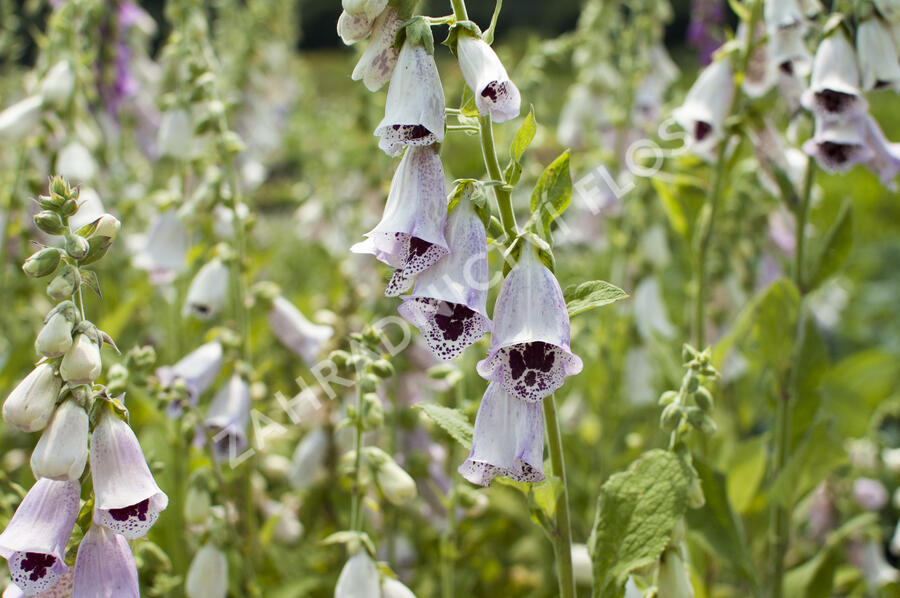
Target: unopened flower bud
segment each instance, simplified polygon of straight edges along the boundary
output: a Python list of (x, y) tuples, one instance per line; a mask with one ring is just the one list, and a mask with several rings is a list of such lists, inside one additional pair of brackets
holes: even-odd
[(359, 383), (361, 392), (366, 393), (375, 392), (379, 383), (380, 379), (376, 376), (370, 374), (366, 374), (360, 379)]
[(67, 265), (64, 269), (55, 276), (47, 287), (47, 292), (50, 297), (56, 300), (64, 300), (71, 297), (77, 290), (80, 284), (80, 275), (78, 271), (75, 267)]
[(694, 399), (698, 407), (705, 412), (709, 411), (713, 408), (714, 404), (713, 398), (710, 392), (705, 387), (699, 387), (693, 396)]
[(584, 544), (577, 543), (572, 545), (571, 549), (573, 570), (576, 583), (583, 586), (590, 586), (593, 582), (593, 574), (592, 561), (587, 546)]
[(682, 555), (680, 547), (669, 547), (663, 554), (660, 561), (657, 579), (658, 596), (662, 598), (694, 598), (694, 592), (687, 567)]
[(391, 362), (385, 359), (378, 359), (370, 365), (371, 372), (380, 378), (390, 378), (395, 374), (395, 370)]
[(362, 407), (360, 416), (365, 430), (373, 430), (381, 427), (384, 420), (384, 413), (381, 400), (376, 393), (365, 393), (362, 397)]
[(660, 424), (663, 429), (667, 431), (672, 431), (676, 429), (680, 423), (683, 416), (682, 409), (678, 404), (673, 403), (667, 406), (662, 412), (660, 420)]
[(228, 564), (225, 554), (218, 548), (211, 544), (205, 544), (196, 554), (190, 566), (185, 583), (185, 592), (189, 598), (225, 598), (228, 591)]
[(392, 459), (388, 459), (383, 462), (377, 470), (376, 475), (376, 479), (378, 484), (388, 501), (396, 506), (402, 506), (410, 502), (417, 494), (417, 490), (415, 482), (411, 476)]
[(688, 490), (687, 499), (687, 504), (689, 508), (696, 509), (702, 508), (706, 502), (701, 481), (700, 481), (699, 477), (695, 477), (693, 480), (691, 485)]
[(685, 344), (682, 349), (682, 359), (683, 363), (687, 363), (693, 360), (697, 357), (697, 350), (692, 347), (691, 345)]
[(62, 176), (54, 176), (51, 180), (49, 188), (51, 195), (56, 196), (65, 200), (70, 198), (72, 194), (72, 190), (67, 181)]
[(3, 404), (2, 413), (5, 421), (27, 432), (34, 432), (44, 428), (53, 413), (62, 383), (60, 378), (56, 375), (52, 366), (46, 362), (39, 365), (23, 380), (16, 386)]
[(63, 215), (68, 216), (72, 216), (77, 212), (79, 207), (78, 202), (74, 199), (68, 199), (61, 205), (60, 210)]
[(88, 456), (89, 423), (87, 414), (83, 408), (72, 400), (68, 400), (57, 408), (50, 423), (41, 436), (31, 456), (31, 468), (36, 478), (47, 478), (64, 481), (77, 481), (83, 472)]
[(71, 347), (64, 356), (60, 365), (60, 376), (72, 386), (91, 383), (98, 378), (102, 370), (102, 363), (98, 344), (85, 334), (78, 334), (75, 338)]
[(415, 594), (405, 585), (397, 579), (386, 578), (382, 581), (381, 590), (381, 598), (416, 598)]
[(686, 388), (687, 392), (692, 393), (698, 389), (699, 385), (699, 380), (696, 374), (692, 369), (685, 374), (685, 376), (683, 380), (683, 384)]
[(39, 333), (35, 342), (35, 349), (38, 353), (47, 357), (57, 357), (66, 353), (72, 345), (72, 331), (74, 323), (67, 313), (61, 310), (52, 315)]
[(87, 255), (90, 250), (90, 245), (86, 239), (76, 234), (73, 234), (66, 237), (66, 253), (74, 259), (79, 260), (87, 256)]
[(34, 278), (39, 278), (53, 273), (58, 267), (61, 258), (59, 250), (55, 248), (44, 248), (27, 258), (22, 268), (27, 275)]
[(341, 350), (332, 351), (329, 357), (332, 362), (339, 370), (343, 370), (348, 368), (351, 362), (352, 357), (347, 351)]
[(43, 211), (34, 216), (34, 222), (36, 227), (43, 232), (52, 235), (59, 235), (66, 231), (66, 227), (59, 215), (52, 211), (48, 210), (43, 210)]
[(200, 526), (205, 525), (209, 519), (211, 512), (211, 500), (209, 492), (203, 489), (192, 486), (187, 491), (184, 508), (184, 514), (185, 520), (189, 525)]
[(121, 224), (119, 220), (110, 214), (105, 214), (97, 220), (94, 231), (91, 237), (97, 236), (104, 237), (114, 240), (120, 230)]
[(675, 402), (678, 396), (678, 392), (670, 390), (663, 393), (660, 397), (658, 403), (661, 406), (667, 406)]
[(0, 113), (0, 138), (11, 140), (15, 139), (19, 140), (30, 133), (41, 121), (41, 110), (43, 99), (39, 96), (30, 96), (8, 107)]

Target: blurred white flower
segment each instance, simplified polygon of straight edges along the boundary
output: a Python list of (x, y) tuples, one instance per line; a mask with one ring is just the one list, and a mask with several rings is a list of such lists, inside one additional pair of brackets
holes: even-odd
[(0, 138), (11, 139), (19, 139), (27, 136), (40, 121), (43, 100), (41, 96), (35, 95), (24, 99), (8, 107), (0, 113)]
[(863, 90), (868, 91), (876, 89), (900, 89), (900, 60), (889, 29), (881, 19), (875, 18), (870, 18), (858, 26), (856, 40), (856, 46), (861, 73)]
[(228, 591), (228, 564), (225, 554), (213, 544), (207, 543), (200, 548), (194, 557), (189, 568), (185, 583), (185, 592), (189, 598), (225, 598)]
[(416, 598), (415, 594), (406, 586), (398, 580), (390, 578), (385, 578), (381, 587), (381, 598)]
[(798, 0), (766, 0), (764, 14), (766, 27), (769, 37), (770, 58), (773, 64), (785, 74), (806, 77), (810, 72), (812, 65), (812, 56), (805, 44), (805, 37), (808, 27)]
[(69, 218), (69, 226), (71, 231), (76, 231), (80, 228), (95, 221), (107, 213), (98, 192), (91, 187), (85, 186), (81, 186), (79, 190), (78, 202), (79, 208), (77, 212)]
[(43, 79), (40, 84), (40, 94), (46, 104), (58, 107), (64, 107), (69, 100), (74, 89), (75, 83), (75, 74), (68, 60), (61, 60), (52, 66)]
[(334, 598), (380, 598), (380, 589), (379, 574), (374, 562), (365, 550), (361, 549), (354, 555), (348, 559), (341, 572), (335, 588)]
[(705, 68), (687, 94), (684, 104), (673, 112), (673, 117), (688, 133), (688, 149), (704, 159), (713, 159), (716, 146), (725, 136), (724, 123), (735, 93), (735, 88), (731, 66), (728, 59), (723, 59), (714, 62)]
[(868, 104), (860, 89), (860, 76), (854, 47), (843, 33), (839, 31), (822, 40), (817, 50), (813, 65), (811, 87), (803, 93), (802, 100), (803, 106), (816, 114), (817, 120), (842, 121), (852, 116), (864, 114), (868, 108)]
[(179, 160), (189, 160), (193, 154), (194, 139), (191, 118), (187, 111), (183, 109), (177, 109), (163, 113), (160, 119), (157, 140), (160, 156), (167, 156)]
[(334, 331), (332, 327), (315, 324), (307, 319), (305, 315), (289, 301), (280, 295), (273, 300), (271, 309), (268, 314), (268, 318), (272, 331), (284, 346), (302, 358), (305, 363), (310, 367), (315, 364), (317, 357), (325, 343), (332, 337)]
[(572, 558), (572, 562), (575, 580), (578, 585), (589, 586), (593, 585), (593, 576), (592, 561), (587, 546), (580, 543), (574, 543), (571, 548)]
[(148, 271), (152, 283), (158, 285), (170, 283), (179, 274), (185, 269), (188, 244), (187, 231), (177, 214), (173, 209), (159, 216), (147, 235), (142, 249), (135, 255), (134, 262), (137, 267)]
[(311, 486), (324, 477), (326, 473), (325, 466), (329, 440), (327, 432), (322, 428), (315, 428), (307, 433), (298, 444), (292, 456), (292, 467), (289, 477), (292, 486), (298, 490), (303, 490)]
[(900, 22), (900, 0), (874, 0), (875, 5), (882, 17), (883, 17), (888, 21), (895, 24)]
[(635, 324), (642, 338), (647, 339), (652, 339), (653, 335), (657, 334), (665, 338), (671, 338), (675, 333), (675, 327), (670, 321), (659, 284), (655, 277), (647, 277), (638, 284), (633, 293), (633, 299)]
[(856, 503), (866, 510), (875, 511), (881, 510), (888, 503), (888, 492), (884, 485), (879, 481), (871, 478), (860, 477), (853, 481), (853, 497)]
[(857, 115), (850, 115), (840, 120), (817, 117), (815, 133), (813, 138), (804, 143), (803, 151), (814, 158), (822, 169), (830, 173), (841, 173), (846, 172), (856, 165), (865, 163), (873, 159), (874, 153), (866, 141), (866, 126), (864, 118)]
[(223, 309), (228, 292), (229, 274), (229, 268), (219, 258), (215, 258), (203, 265), (195, 276), (190, 285), (183, 311), (184, 317), (191, 316), (203, 319), (207, 319), (215, 316)]
[(897, 190), (896, 178), (900, 168), (900, 143), (890, 142), (885, 136), (876, 120), (869, 115), (866, 114), (864, 128), (865, 144), (872, 153), (865, 165), (874, 172), (884, 186), (893, 191)]
[(89, 182), (96, 176), (98, 170), (98, 166), (91, 153), (82, 143), (74, 141), (69, 143), (61, 149), (57, 157), (55, 170), (57, 174), (67, 179), (73, 184)]

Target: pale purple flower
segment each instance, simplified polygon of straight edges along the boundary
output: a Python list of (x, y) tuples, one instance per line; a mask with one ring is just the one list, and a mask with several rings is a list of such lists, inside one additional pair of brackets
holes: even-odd
[[(62, 574), (51, 588), (37, 594), (32, 594), (33, 598), (72, 598), (74, 569), (67, 567), (65, 573)], [(15, 584), (11, 584), (3, 591), (2, 598), (23, 598), (27, 595)]]
[(712, 159), (716, 146), (725, 137), (724, 122), (735, 93), (735, 88), (730, 61), (726, 58), (712, 63), (704, 69), (688, 93), (682, 106), (673, 111), (673, 118), (688, 132), (688, 148), (694, 153), (706, 159)]
[(821, 117), (816, 119), (816, 128), (814, 137), (803, 145), (804, 152), (815, 158), (820, 167), (829, 173), (846, 172), (855, 165), (865, 163), (873, 158), (874, 153), (867, 143), (864, 117), (858, 116), (849, 116), (841, 120), (826, 119)]
[(72, 481), (56, 481), (43, 478), (38, 480), (25, 496), (6, 528), (0, 536), (0, 556), (7, 559), (12, 582), (26, 595), (34, 595), (52, 588), (67, 569), (64, 561), (66, 546), (72, 533), (79, 510), (80, 496), (80, 483)]
[(390, 80), (399, 56), (399, 49), (394, 46), (395, 37), (402, 23), (397, 17), (397, 10), (389, 7), (377, 18), (371, 28), (371, 35), (370, 40), (351, 76), (354, 81), (362, 80), (367, 89), (373, 92), (379, 89)]
[(492, 122), (501, 123), (517, 117), (520, 111), (521, 99), (519, 90), (509, 77), (505, 68), (494, 50), (481, 38), (463, 33), (458, 36), (457, 51), (460, 68), (467, 84), (474, 94), (476, 107), (482, 116), (490, 115)]
[(239, 374), (233, 374), (225, 386), (218, 391), (208, 409), (204, 424), (213, 436), (213, 442), (212, 449), (214, 458), (218, 461), (223, 461), (238, 455), (245, 449), (248, 443), (247, 434), (247, 427), (249, 423), (251, 398), (249, 385)]
[(865, 142), (872, 154), (866, 164), (878, 177), (881, 183), (892, 191), (896, 191), (897, 187), (895, 179), (900, 169), (900, 143), (889, 142), (875, 119), (866, 114), (865, 121)]
[(444, 172), (439, 156), (434, 148), (413, 146), (408, 148), (394, 176), (382, 219), (376, 227), (366, 235), (367, 239), (350, 248), (355, 253), (372, 253), (381, 261), (394, 268), (395, 272), (385, 291), (386, 296), (397, 296), (411, 287), (415, 276), (433, 265), (448, 253), (448, 246), (444, 234), (447, 205)]
[(445, 119), (445, 98), (438, 71), (434, 59), (423, 46), (407, 42), (402, 47), (392, 75), (386, 102), (385, 116), (373, 133), (380, 138), (379, 147), (391, 156), (398, 156), (406, 146), (425, 146), (443, 142)]
[(488, 262), (486, 233), (483, 224), (465, 197), (448, 217), (446, 229), (446, 238), (450, 253), (418, 276), (413, 294), (405, 298), (398, 311), (407, 320), (419, 329), (432, 352), (441, 359), (451, 359), (457, 356), (467, 347), (478, 341), (492, 327), (486, 309), (490, 275)]
[(274, 297), (268, 318), (272, 331), (284, 346), (302, 358), (308, 366), (314, 365), (316, 358), (324, 345), (332, 336), (334, 331), (332, 327), (324, 325), (318, 325), (308, 320), (305, 315), (290, 302), (282, 296)]
[(507, 392), (524, 401), (539, 401), (561, 387), (565, 377), (579, 373), (582, 368), (582, 360), (570, 351), (570, 326), (568, 312), (561, 288), (553, 273), (540, 261), (534, 247), (527, 245), (522, 248), (520, 258), (504, 281), (494, 309), (494, 328), (489, 356), (477, 364), (477, 371), (482, 377), (499, 383)]
[(334, 598), (377, 598), (380, 593), (379, 573), (375, 563), (364, 549), (360, 549), (357, 553), (350, 557), (342, 569), (335, 588)]
[(137, 438), (128, 424), (113, 413), (109, 412), (102, 415), (92, 434), (89, 457), (95, 498), (93, 520), (95, 524), (102, 525), (130, 539), (136, 539), (145, 535), (168, 504), (168, 497), (159, 488), (150, 471)]
[(769, 37), (770, 57), (774, 65), (778, 67), (784, 74), (805, 77), (809, 74), (812, 64), (812, 57), (806, 46), (804, 38), (808, 28), (807, 22), (798, 0), (766, 0), (764, 14), (766, 27)]
[[(163, 387), (170, 387), (180, 380), (184, 382), (188, 395), (188, 401), (191, 406), (196, 406), (198, 397), (208, 389), (219, 374), (223, 364), (223, 349), (219, 341), (212, 341), (199, 347), (184, 357), (172, 366), (162, 366), (156, 370), (156, 376)], [(177, 416), (184, 406), (177, 404), (171, 404), (168, 409), (171, 416)]]
[(856, 47), (861, 72), (862, 86), (865, 91), (887, 89), (900, 90), (900, 60), (889, 28), (880, 18), (870, 18), (859, 25), (856, 38)]
[(869, 478), (861, 477), (854, 480), (852, 492), (855, 502), (865, 509), (872, 511), (880, 511), (887, 503), (889, 498), (887, 489), (880, 481)]
[(817, 119), (832, 120), (844, 120), (855, 115), (864, 114), (868, 108), (868, 104), (860, 89), (860, 74), (854, 47), (843, 33), (838, 31), (822, 41), (817, 49), (813, 65), (811, 87), (803, 93), (802, 103), (805, 108), (815, 112)]
[(388, 0), (342, 0), (342, 7), (347, 13), (354, 14), (363, 14), (367, 16), (371, 19), (374, 19), (382, 13), (386, 8), (388, 4)]
[(499, 382), (491, 382), (484, 395), (476, 419), (472, 447), (468, 457), (457, 471), (471, 483), (488, 486), (495, 477), (506, 477), (522, 482), (538, 482), (544, 480), (543, 467), (544, 428), (542, 408), (539, 403), (520, 400), (503, 389)]
[(140, 598), (137, 568), (129, 545), (126, 538), (100, 525), (92, 525), (80, 543), (77, 554), (74, 575), (74, 596), (89, 598)]

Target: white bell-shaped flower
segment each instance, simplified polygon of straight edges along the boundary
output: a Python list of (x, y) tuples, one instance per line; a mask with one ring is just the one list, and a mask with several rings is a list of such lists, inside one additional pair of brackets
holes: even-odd
[(40, 84), (40, 93), (46, 104), (58, 107), (64, 107), (71, 97), (75, 84), (75, 74), (68, 60), (61, 60), (52, 66), (42, 80)]
[(425, 146), (443, 142), (445, 119), (445, 97), (437, 68), (433, 56), (421, 45), (407, 41), (402, 48), (392, 75), (386, 102), (385, 116), (375, 130), (375, 135), (380, 137), (379, 147), (391, 156), (398, 156), (406, 146)]
[(337, 33), (341, 38), (345, 45), (352, 45), (368, 37), (372, 30), (374, 21), (364, 14), (352, 14), (345, 11), (339, 17), (337, 25)]
[(58, 396), (63, 382), (49, 363), (45, 362), (39, 365), (15, 387), (3, 404), (2, 413), (5, 421), (27, 432), (33, 432), (43, 429), (53, 414)]
[(388, 4), (388, 0), (342, 0), (342, 7), (347, 13), (354, 14), (361, 14), (373, 20), (379, 16), (386, 8)]
[(717, 145), (725, 137), (724, 122), (735, 93), (735, 88), (731, 66), (727, 58), (712, 63), (704, 69), (686, 96), (684, 104), (673, 112), (673, 118), (688, 132), (688, 147), (694, 153), (706, 159), (712, 159)]
[(39, 95), (35, 95), (26, 98), (8, 107), (0, 113), (0, 138), (7, 139), (19, 139), (26, 136), (40, 123), (43, 98)]
[(57, 480), (78, 481), (84, 469), (88, 456), (89, 421), (86, 411), (73, 400), (67, 400), (57, 408), (48, 426), (41, 436), (32, 454), (30, 461), (32, 470), (36, 478), (42, 477)]
[(72, 345), (63, 357), (59, 369), (61, 377), (72, 386), (91, 383), (98, 378), (102, 370), (102, 364), (99, 344), (87, 334), (77, 334), (74, 339)]
[(467, 84), (474, 94), (476, 106), (481, 116), (490, 115), (493, 122), (502, 123), (517, 117), (520, 111), (521, 99), (519, 90), (510, 79), (505, 68), (494, 50), (482, 39), (466, 33), (460, 33), (457, 43), (457, 52), (460, 68)]
[(128, 542), (124, 537), (98, 525), (92, 525), (83, 538), (78, 549), (74, 573), (74, 585), (72, 597), (140, 598), (137, 567)]
[(889, 22), (895, 24), (900, 23), (900, 0), (874, 0), (875, 5), (881, 16)]
[(304, 490), (325, 477), (326, 471), (325, 466), (328, 452), (329, 440), (329, 434), (322, 428), (315, 428), (307, 433), (298, 444), (292, 456), (289, 477), (292, 486), (298, 490)]
[(872, 154), (866, 164), (878, 177), (882, 184), (894, 192), (897, 188), (896, 179), (900, 166), (900, 143), (890, 142), (885, 136), (877, 122), (872, 116), (866, 114), (865, 121), (865, 142)]
[(207, 543), (202, 546), (194, 557), (189, 568), (185, 584), (185, 592), (189, 598), (225, 598), (228, 590), (228, 564), (225, 554), (213, 544)]
[(812, 56), (805, 44), (805, 37), (808, 26), (801, 7), (798, 0), (765, 0), (764, 11), (765, 23), (769, 37), (770, 59), (781, 71), (789, 75), (796, 75), (800, 77), (805, 77), (809, 74), (812, 63)]
[(900, 89), (900, 60), (890, 30), (882, 20), (877, 18), (870, 18), (862, 23), (857, 30), (856, 45), (861, 73), (863, 90), (868, 91), (879, 89)]
[(416, 598), (415, 594), (405, 585), (397, 579), (389, 578), (385, 578), (381, 586), (381, 598)]
[(680, 547), (669, 546), (664, 552), (660, 560), (657, 579), (658, 596), (668, 598), (694, 598), (695, 594), (690, 579), (689, 572)]
[(183, 109), (176, 109), (162, 114), (159, 126), (157, 140), (158, 149), (161, 156), (167, 156), (177, 160), (189, 160), (193, 156), (195, 141), (193, 133), (194, 129), (189, 112)]
[(74, 314), (65, 310), (59, 310), (48, 319), (35, 340), (35, 350), (40, 354), (46, 357), (58, 357), (67, 353), (73, 342), (72, 334), (74, 323), (72, 319)]
[(268, 314), (268, 318), (272, 331), (284, 346), (299, 356), (310, 367), (314, 365), (317, 357), (325, 344), (332, 336), (334, 331), (332, 327), (313, 323), (292, 303), (283, 297), (279, 296), (273, 300), (271, 309)]
[(860, 89), (860, 75), (854, 47), (843, 33), (839, 31), (822, 40), (817, 50), (813, 65), (811, 87), (803, 93), (802, 102), (805, 108), (815, 112), (817, 119), (838, 120), (865, 113), (869, 106)]
[(185, 269), (188, 244), (187, 230), (175, 210), (170, 210), (159, 216), (147, 235), (144, 245), (135, 256), (134, 262), (137, 267), (148, 271), (152, 283), (158, 285), (170, 283), (180, 273)]
[(56, 160), (56, 173), (74, 183), (83, 183), (91, 181), (96, 175), (98, 171), (98, 166), (91, 153), (83, 144), (77, 141), (73, 141), (64, 146), (60, 151)]
[(354, 69), (352, 75), (354, 81), (362, 80), (367, 89), (373, 92), (379, 89), (390, 80), (399, 56), (400, 50), (394, 46), (395, 38), (402, 22), (398, 17), (397, 10), (389, 7), (372, 23), (370, 41)]
[(830, 173), (845, 172), (857, 164), (866, 163), (873, 157), (873, 153), (866, 142), (866, 135), (864, 119), (859, 116), (853, 116), (843, 120), (829, 120), (821, 118), (817, 118), (814, 138), (806, 142), (803, 146), (804, 152), (815, 158), (820, 167)]
[(350, 557), (344, 566), (339, 576), (335, 589), (334, 598), (380, 598), (380, 584), (378, 571), (374, 562), (365, 550), (361, 549), (354, 555)]
[(183, 311), (184, 317), (191, 316), (203, 319), (209, 319), (218, 314), (224, 307), (228, 293), (229, 275), (229, 267), (218, 258), (214, 258), (202, 266), (195, 276), (189, 287)]

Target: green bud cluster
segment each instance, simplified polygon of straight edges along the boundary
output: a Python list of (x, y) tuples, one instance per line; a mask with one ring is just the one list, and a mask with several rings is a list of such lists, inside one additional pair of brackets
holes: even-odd
[(705, 435), (713, 435), (716, 431), (716, 425), (710, 414), (714, 407), (713, 395), (707, 386), (719, 376), (711, 362), (710, 348), (700, 352), (686, 343), (683, 348), (682, 357), (686, 371), (679, 390), (669, 390), (660, 395), (659, 404), (664, 408), (660, 417), (660, 425), (665, 431), (673, 433), (676, 438), (687, 429), (691, 428)]

